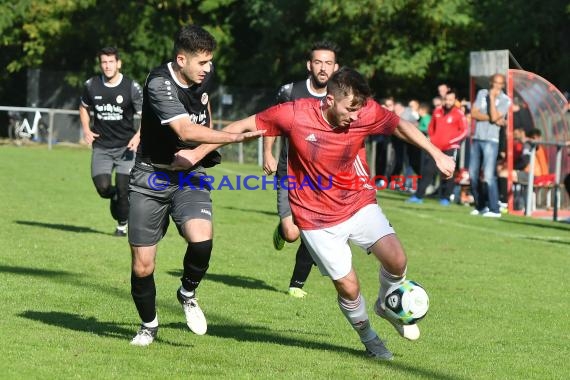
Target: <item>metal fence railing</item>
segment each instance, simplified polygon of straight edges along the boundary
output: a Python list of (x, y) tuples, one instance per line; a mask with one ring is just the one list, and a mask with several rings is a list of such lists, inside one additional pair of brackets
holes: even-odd
[[(46, 114), (48, 115), (47, 132), (47, 139), (48, 149), (52, 149), (54, 130), (54, 119), (57, 114), (66, 115), (72, 115), (79, 116), (79, 111), (77, 110), (56, 109), (35, 107), (24, 107), (4, 106), (0, 106), (0, 111), (3, 111), (19, 113), (32, 113), (36, 115)], [(34, 116), (34, 120), (30, 123), (26, 118), (24, 125), (28, 125), (31, 128), (24, 133), (33, 134), (37, 132), (37, 127), (40, 120), (35, 121), (36, 119)]]
[(552, 146), (556, 147), (555, 179), (552, 185), (553, 189), (553, 220), (558, 221), (558, 212), (560, 205), (561, 194), (560, 194), (562, 175), (561, 171), (562, 167), (562, 150), (566, 147), (566, 143), (552, 142), (531, 142), (531, 155), (529, 169), (529, 174), (526, 197), (525, 216), (531, 216), (533, 209), (534, 179), (534, 170), (536, 162), (536, 152), (538, 146)]
[[(12, 114), (28, 115), (28, 117), (21, 116), (15, 132), (32, 140), (40, 140), (40, 133), (44, 131), (39, 126), (45, 126), (46, 130), (45, 142), (47, 143), (47, 147), (51, 150), (58, 134), (58, 128), (67, 128), (67, 140), (74, 143), (82, 143), (83, 139), (83, 132), (79, 122), (79, 110), (58, 109), (35, 107), (0, 106), (0, 111), (5, 111)], [(246, 163), (254, 163), (260, 166), (262, 165), (262, 138), (256, 141), (247, 143), (231, 144), (221, 148), (225, 161), (237, 162), (241, 164)], [(64, 126), (56, 122), (56, 115), (64, 115), (73, 116), (75, 120), (67, 121)], [(216, 128), (221, 128), (231, 122), (227, 120), (213, 120), (213, 123)], [(47, 122), (42, 120), (47, 113)], [(278, 145), (274, 151), (278, 152)]]

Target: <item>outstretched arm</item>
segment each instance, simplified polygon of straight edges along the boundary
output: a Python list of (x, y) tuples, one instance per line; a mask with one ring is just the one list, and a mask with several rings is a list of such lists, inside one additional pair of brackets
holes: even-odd
[(394, 133), (395, 136), (409, 143), (413, 144), (426, 151), (434, 160), (439, 170), (446, 178), (450, 178), (453, 174), (456, 166), (455, 161), (452, 157), (448, 156), (435, 146), (420, 132), (418, 128), (406, 120), (401, 119)]
[[(241, 129), (236, 127), (229, 129), (231, 125), (219, 131), (208, 128), (210, 127), (195, 124), (190, 121), (190, 117), (183, 117), (178, 119), (174, 120), (169, 123), (181, 140), (188, 142), (212, 144), (216, 144), (216, 147), (231, 143), (242, 142), (246, 137), (243, 132), (249, 131), (250, 129), (243, 128)], [(261, 135), (261, 133), (255, 132), (248, 132), (250, 133), (249, 137), (255, 137)], [(255, 123), (254, 125), (252, 130), (255, 130)]]
[(206, 142), (191, 150), (182, 150), (176, 153), (173, 161), (172, 166), (179, 170), (187, 169), (192, 167), (209, 153), (222, 146), (231, 143), (248, 141), (259, 137), (265, 132), (257, 130), (255, 120), (255, 114), (244, 119), (232, 123), (219, 132), (205, 127), (202, 127), (209, 131), (229, 136), (232, 140), (228, 141), (221, 139), (221, 141), (212, 141), (191, 140), (197, 142)]

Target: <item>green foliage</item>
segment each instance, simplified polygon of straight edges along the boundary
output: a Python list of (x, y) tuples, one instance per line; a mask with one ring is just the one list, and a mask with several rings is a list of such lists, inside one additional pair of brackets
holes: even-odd
[(4, 82), (9, 74), (36, 67), (70, 71), (69, 82), (77, 85), (98, 70), (94, 53), (104, 45), (116, 45), (122, 52), (125, 72), (142, 83), (149, 69), (170, 58), (173, 34), (179, 26), (189, 23), (203, 24), (217, 39), (220, 46), (214, 57), (219, 80), (226, 85), (276, 88), (284, 82), (297, 80), (306, 74), (305, 63), (307, 49), (313, 41), (326, 38), (337, 42), (341, 47), (340, 62), (357, 68), (367, 75), (379, 95), (415, 96), (427, 99), (433, 95), (436, 82), (445, 80), (466, 93), (469, 51), (485, 49), (510, 49), (525, 69), (537, 72), (563, 89), (570, 87), (569, 58), (569, 20), (570, 6), (563, 0), (484, 0), (477, 2), (466, 0), (371, 0), (348, 1), (326, 0), (154, 0), (150, 1), (130, 0), (97, 0), (10, 1), (4, 0), (0, 14), (0, 46), (4, 53), (0, 59), (8, 71), (0, 74), (0, 99), (6, 90)]
[[(460, 38), (466, 35), (469, 28), (473, 23), (471, 3), (454, 0), (426, 1), (405, 0), (379, 1), (368, 0), (360, 2), (357, 8), (351, 2), (315, 1), (310, 13), (311, 22), (321, 23), (321, 27), (339, 39), (345, 48), (342, 57), (370, 77), (375, 87), (384, 88), (386, 84), (398, 81), (405, 85), (417, 87), (425, 79), (438, 79), (449, 78), (452, 73), (452, 68), (444, 65), (437, 67), (444, 57), (462, 52), (465, 58), (464, 41)], [(405, 91), (409, 90), (395, 88), (393, 92)]]
[[(562, 0), (529, 0), (525, 1), (493, 0), (485, 0), (478, 3), (478, 10), (481, 20), (485, 20), (483, 35), (478, 40), (479, 46), (491, 49), (509, 49), (525, 69), (538, 73), (556, 85), (562, 90), (570, 90), (570, 76), (568, 68), (570, 67), (570, 41), (568, 37), (570, 33), (570, 18), (567, 10), (569, 2)], [(507, 19), (504, 15), (509, 15)]]
[(58, 41), (57, 37), (67, 32), (72, 26), (70, 18), (74, 13), (95, 3), (95, 1), (84, 0), (80, 1), (56, 0), (51, 2), (26, 1), (16, 2), (17, 5), (7, 7), (8, 12), (4, 14), (4, 18), (10, 18), (11, 22), (0, 21), (0, 31), (3, 35), (2, 44), (7, 46), (14, 45), (21, 46), (23, 55), (15, 57), (7, 66), (8, 71), (12, 72), (21, 70), (22, 68), (37, 67), (42, 64), (47, 53)]

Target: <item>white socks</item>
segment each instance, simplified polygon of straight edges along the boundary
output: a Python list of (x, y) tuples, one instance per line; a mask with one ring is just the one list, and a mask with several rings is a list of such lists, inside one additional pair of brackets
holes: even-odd
[(180, 292), (183, 296), (187, 298), (191, 298), (194, 297), (195, 293), (195, 291), (189, 291), (185, 289), (185, 288), (181, 286), (180, 288)]
[(353, 328), (358, 334), (362, 342), (367, 342), (373, 339), (377, 336), (376, 332), (371, 328), (367, 312), (366, 311), (366, 306), (364, 298), (359, 294), (356, 300), (353, 301), (344, 299), (339, 296), (337, 300), (340, 308), (342, 312)]
[(407, 267), (405, 268), (404, 272), (401, 276), (397, 276), (392, 274), (387, 271), (381, 266), (379, 273), (380, 286), (379, 293), (379, 300), (384, 308), (384, 300), (387, 292), (390, 287), (403, 281), (404, 281), (406, 277)]
[(157, 314), (153, 320), (153, 321), (146, 323), (142, 323), (143, 326), (150, 328), (154, 328), (158, 327), (158, 319)]

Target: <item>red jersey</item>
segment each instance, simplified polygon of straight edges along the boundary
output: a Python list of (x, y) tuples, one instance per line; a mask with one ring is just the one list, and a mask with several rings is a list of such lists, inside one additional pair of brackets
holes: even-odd
[(459, 148), (460, 144), (467, 134), (467, 124), (463, 113), (458, 107), (453, 107), (449, 112), (445, 113), (444, 107), (438, 107), (434, 110), (428, 129), (428, 134), (432, 143), (442, 151)]
[(364, 206), (376, 203), (376, 189), (371, 186), (358, 186), (354, 188), (347, 188), (345, 183), (357, 183), (368, 174), (368, 169), (361, 150), (368, 135), (392, 134), (399, 122), (399, 116), (387, 110), (371, 99), (358, 111), (358, 119), (347, 128), (334, 128), (324, 119), (320, 99), (300, 99), (293, 102), (283, 103), (256, 114), (256, 125), (259, 130), (266, 130), (265, 136), (285, 135), (289, 138), (288, 173), (290, 181), (288, 191), (293, 216), (296, 224), (304, 230), (320, 229), (336, 225), (350, 218)]
[(523, 149), (524, 145), (521, 141), (515, 140), (513, 142), (513, 162), (516, 163), (520, 158), (523, 153)]

